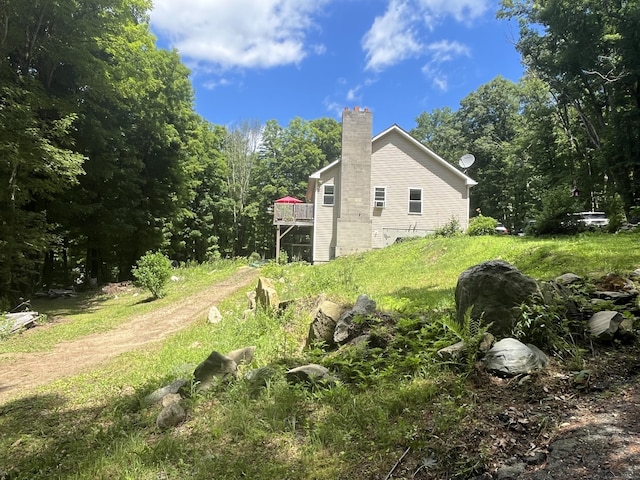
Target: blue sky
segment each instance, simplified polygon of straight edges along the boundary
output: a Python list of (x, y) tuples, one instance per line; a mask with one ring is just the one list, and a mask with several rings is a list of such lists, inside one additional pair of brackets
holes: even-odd
[(285, 128), (294, 117), (311, 120), (323, 117), (339, 118), (344, 107), (368, 107), (373, 113), (374, 135), (395, 123), (407, 131), (416, 126), (415, 119), (423, 112), (445, 107), (457, 110), (461, 99), (499, 75), (515, 82), (521, 78), (523, 71), (514, 43), (518, 26), (495, 18), (500, 0), (155, 0), (150, 24), (161, 48), (177, 48), (185, 64), (191, 69), (198, 113), (213, 124), (230, 125), (247, 120), (264, 122), (274, 119)]

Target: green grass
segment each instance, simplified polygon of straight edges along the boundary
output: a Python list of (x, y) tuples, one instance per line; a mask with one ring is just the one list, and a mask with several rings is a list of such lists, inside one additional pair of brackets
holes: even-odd
[[(407, 479), (425, 458), (437, 458), (439, 478), (460, 478), (481, 470), (484, 460), (479, 445), (464, 445), (461, 429), (468, 428), (477, 404), (466, 380), (432, 357), (438, 345), (456, 340), (447, 336), (437, 318), (451, 314), (456, 281), (462, 270), (488, 259), (503, 258), (534, 278), (549, 279), (566, 272), (595, 277), (610, 272), (625, 273), (640, 267), (639, 235), (592, 235), (555, 239), (491, 237), (428, 238), (401, 243), (379, 251), (339, 259), (324, 265), (268, 265), (260, 273), (273, 279), (282, 299), (295, 301), (282, 316), (259, 314), (243, 318), (247, 292), (239, 292), (218, 305), (225, 319), (215, 326), (199, 321), (160, 344), (124, 354), (98, 370), (40, 388), (36, 394), (0, 405), (0, 472), (12, 479), (203, 479), (290, 479), (383, 478), (409, 446), (415, 463)], [(376, 300), (380, 309), (399, 312), (398, 331), (404, 335), (389, 359), (354, 351), (327, 364), (350, 375), (332, 388), (311, 390), (288, 384), (284, 378), (285, 367), (304, 361), (322, 361), (317, 351), (303, 350), (314, 304), (321, 294), (334, 301), (352, 303), (363, 292)], [(186, 279), (170, 286), (167, 297), (147, 304), (129, 295), (120, 298), (88, 297), (52, 302), (48, 311), (44, 302), (37, 305), (42, 312), (66, 317), (65, 323), (0, 343), (0, 351), (45, 351), (57, 342), (110, 328), (147, 309), (155, 308), (202, 289), (231, 271), (231, 265), (211, 271), (211, 266), (186, 269), (178, 274)], [(223, 353), (249, 345), (257, 345), (254, 363), (240, 371), (271, 364), (278, 372), (266, 389), (255, 395), (242, 380), (186, 399), (188, 421), (175, 429), (162, 433), (154, 427), (159, 406), (145, 407), (142, 400), (149, 392), (191, 372), (213, 349)]]
[(32, 304), (33, 310), (46, 314), (47, 328), (36, 329), (23, 336), (13, 336), (0, 343), (0, 353), (17, 352), (31, 352), (51, 350), (57, 343), (76, 339), (87, 335), (106, 331), (121, 324), (132, 316), (147, 313), (170, 304), (180, 298), (187, 297), (229, 276), (239, 265), (240, 261), (220, 261), (196, 266), (174, 269), (173, 274), (180, 280), (169, 282), (166, 289), (166, 296), (155, 300), (150, 293), (131, 287), (127, 290), (109, 294), (98, 291), (82, 292), (76, 297), (67, 297), (52, 299), (35, 298)]

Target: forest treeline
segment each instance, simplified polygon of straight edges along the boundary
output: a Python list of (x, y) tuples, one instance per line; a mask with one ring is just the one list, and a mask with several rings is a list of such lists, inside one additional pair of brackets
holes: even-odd
[[(274, 232), (269, 208), (280, 195), (304, 197), (308, 175), (339, 156), (341, 128), (335, 119), (294, 120), (284, 127), (271, 119), (264, 124), (248, 119), (231, 126), (214, 125), (196, 114), (189, 70), (182, 63), (178, 53), (158, 48), (149, 26), (150, 0), (5, 0), (0, 3), (0, 300), (0, 309), (34, 290), (94, 277), (100, 282), (128, 279), (133, 265), (148, 250), (161, 250), (174, 260), (201, 262), (221, 256), (249, 255), (274, 256)], [(498, 77), (468, 95), (455, 112), (447, 107), (419, 113), (411, 134), (454, 165), (464, 153), (473, 153), (477, 161), (466, 173), (479, 182), (472, 190), (472, 208), (516, 227), (548, 204), (569, 198), (582, 209), (601, 209), (612, 215), (635, 215), (640, 195), (640, 1), (504, 0), (498, 16), (519, 21), (520, 35), (516, 45), (527, 71), (517, 84)]]

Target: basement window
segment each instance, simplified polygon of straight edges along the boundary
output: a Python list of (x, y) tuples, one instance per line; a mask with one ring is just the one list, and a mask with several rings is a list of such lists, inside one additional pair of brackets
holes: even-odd
[(326, 184), (328, 185), (323, 185), (323, 203), (321, 203), (325, 206), (333, 206), (335, 203), (335, 187), (334, 185), (330, 185)]

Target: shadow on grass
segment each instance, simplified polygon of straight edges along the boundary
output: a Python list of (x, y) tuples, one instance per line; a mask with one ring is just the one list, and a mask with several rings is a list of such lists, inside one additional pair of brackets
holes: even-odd
[(31, 301), (33, 310), (53, 316), (69, 316), (94, 312), (100, 308), (104, 303), (110, 299), (109, 296), (99, 291), (89, 291), (79, 293), (73, 297), (41, 298), (36, 298)]
[[(145, 405), (144, 397), (160, 386), (166, 385), (174, 379), (167, 378), (162, 382), (145, 385), (134, 391), (99, 399), (89, 406), (73, 406), (63, 394), (51, 393), (33, 395), (0, 404), (0, 479), (25, 480), (76, 478), (185, 478), (210, 479), (212, 471), (224, 475), (218, 478), (308, 478), (313, 472), (301, 471), (300, 458), (279, 447), (277, 441), (272, 440), (262, 445), (240, 438), (228, 439), (236, 436), (214, 431), (217, 427), (206, 425), (206, 418), (195, 420), (196, 426), (179, 427), (163, 432), (154, 425), (162, 405)], [(193, 415), (192, 400), (185, 399), (188, 418)], [(263, 464), (257, 460), (261, 457), (270, 459)], [(297, 475), (288, 477), (295, 470)]]
[(152, 295), (145, 298), (141, 299), (134, 303), (134, 305), (140, 305), (155, 302), (153, 301), (159, 300), (159, 297), (156, 297)]

